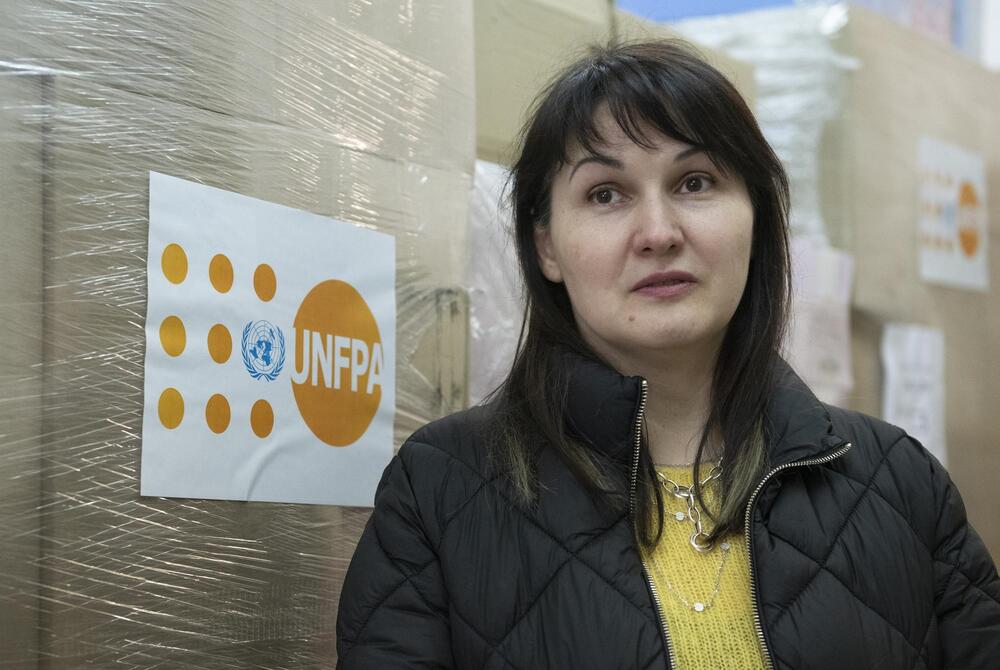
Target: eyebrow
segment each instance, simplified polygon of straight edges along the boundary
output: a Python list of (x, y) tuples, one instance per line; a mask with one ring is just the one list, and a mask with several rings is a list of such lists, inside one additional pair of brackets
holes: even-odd
[(601, 154), (589, 154), (581, 159), (574, 165), (569, 177), (571, 181), (575, 173), (581, 166), (590, 163), (596, 163), (620, 170), (624, 168), (624, 164), (619, 160), (609, 156)]
[[(576, 162), (571, 171), (569, 178), (570, 181), (578, 169), (584, 165), (590, 163), (596, 163), (620, 170), (625, 168), (622, 161), (607, 155), (594, 153), (586, 156)], [(680, 152), (674, 157), (673, 162), (676, 163), (700, 153), (705, 153), (704, 147), (692, 146)]]
[(694, 155), (702, 153), (706, 153), (704, 148), (696, 146), (692, 146), (680, 152), (674, 157), (674, 164)]

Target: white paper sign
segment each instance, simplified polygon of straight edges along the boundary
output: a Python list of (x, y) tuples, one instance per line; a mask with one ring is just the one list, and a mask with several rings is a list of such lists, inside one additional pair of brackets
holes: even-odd
[(313, 214), (151, 172), (149, 199), (148, 289), (141, 480), (141, 495), (365, 506), (372, 504), (376, 485), (392, 454), (392, 430), (395, 400), (395, 243), (391, 236)]
[(918, 440), (943, 463), (946, 463), (944, 411), (944, 336), (941, 330), (906, 324), (887, 324), (883, 333), (881, 351), (884, 375), (883, 416), (885, 420), (902, 428)]
[(787, 345), (787, 353), (789, 362), (821, 400), (836, 405), (843, 404), (853, 387), (850, 322), (850, 304), (854, 265), (852, 255), (833, 248), (822, 241), (797, 237), (792, 240), (791, 248), (793, 275), (793, 297)]
[(919, 141), (918, 154), (920, 182), (919, 195), (919, 261), (921, 278), (926, 281), (956, 287), (988, 291), (988, 226), (984, 161), (982, 156), (933, 138), (925, 137)]

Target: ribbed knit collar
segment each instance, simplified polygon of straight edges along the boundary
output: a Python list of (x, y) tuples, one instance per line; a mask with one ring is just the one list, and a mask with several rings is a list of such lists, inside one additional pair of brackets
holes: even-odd
[[(635, 428), (641, 395), (641, 377), (623, 375), (600, 363), (567, 352), (559, 355), (569, 377), (567, 407), (569, 429), (592, 446), (616, 460), (629, 460), (634, 449)], [(828, 411), (787, 363), (780, 361), (776, 386), (766, 412), (769, 434), (774, 437), (769, 445), (769, 463), (771, 467), (798, 460), (817, 457), (842, 445), (845, 441), (834, 434)]]

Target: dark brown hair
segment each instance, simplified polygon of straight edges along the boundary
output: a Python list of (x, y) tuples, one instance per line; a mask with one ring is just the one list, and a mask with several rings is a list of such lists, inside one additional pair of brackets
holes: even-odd
[[(602, 141), (594, 115), (604, 105), (625, 134), (639, 146), (652, 147), (644, 127), (704, 150), (721, 169), (744, 179), (754, 211), (752, 254), (746, 287), (724, 337), (713, 380), (711, 409), (695, 461), (696, 477), (705, 454), (707, 436), (713, 432), (723, 436), (725, 468), (720, 481), (720, 506), (716, 513), (715, 536), (743, 528), (743, 508), (766, 465), (766, 437), (762, 420), (772, 387), (785, 325), (790, 282), (787, 232), (788, 184), (782, 165), (763, 136), (752, 113), (734, 86), (684, 41), (662, 40), (597, 47), (562, 71), (535, 101), (521, 135), (510, 181), (515, 241), (526, 294), (525, 320), (511, 373), (495, 393), (497, 410), (492, 452), (502, 471), (510, 478), (521, 502), (529, 505), (536, 496), (535, 456), (543, 445), (556, 449), (585, 485), (618, 509), (627, 505), (627, 492), (614, 485), (598, 456), (570, 436), (565, 427), (567, 379), (554, 353), (565, 350), (604, 363), (579, 335), (565, 286), (546, 280), (538, 263), (534, 234), (536, 227), (549, 225), (551, 183), (574, 145), (595, 154)], [(656, 542), (662, 529), (663, 503), (648, 449), (641, 452), (635, 503), (637, 537), (648, 547)]]

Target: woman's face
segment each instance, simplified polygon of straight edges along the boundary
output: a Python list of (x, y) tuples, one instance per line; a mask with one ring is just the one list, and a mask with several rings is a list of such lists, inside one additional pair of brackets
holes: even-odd
[(578, 328), (585, 341), (613, 364), (629, 367), (631, 362), (654, 359), (661, 353), (702, 351), (715, 356), (746, 285), (751, 249), (754, 214), (743, 179), (722, 173), (703, 152), (648, 128), (642, 129), (655, 147), (652, 151), (631, 142), (606, 110), (598, 113), (597, 124), (605, 143), (594, 156), (577, 147), (552, 181), (550, 225), (536, 228), (535, 236), (542, 273), (551, 281), (565, 284)]

